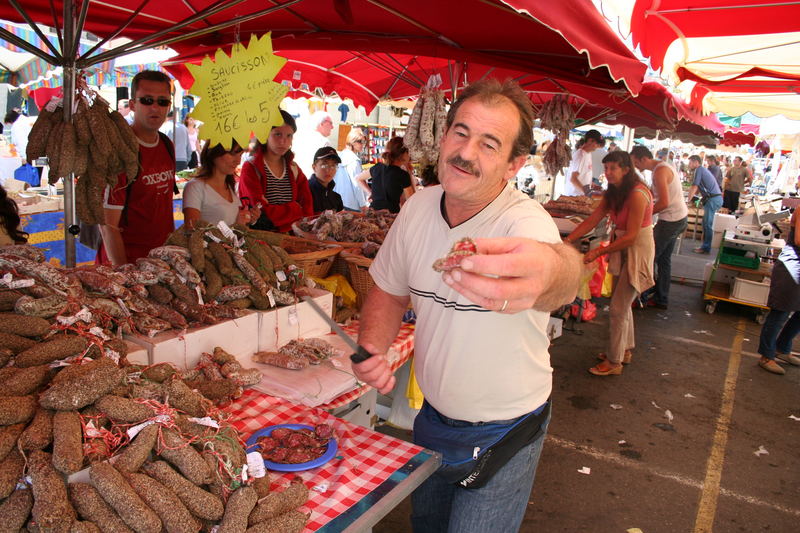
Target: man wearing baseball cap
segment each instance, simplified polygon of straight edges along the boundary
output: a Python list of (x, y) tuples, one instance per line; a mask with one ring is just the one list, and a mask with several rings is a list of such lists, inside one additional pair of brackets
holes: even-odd
[(334, 191), (335, 183), (333, 179), (336, 173), (341, 160), (335, 148), (329, 146), (318, 149), (314, 155), (314, 159), (312, 165), (313, 173), (309, 181), (309, 185), (313, 199), (313, 205), (314, 213), (318, 214), (325, 210), (342, 211), (344, 207), (342, 199), (338, 193)]

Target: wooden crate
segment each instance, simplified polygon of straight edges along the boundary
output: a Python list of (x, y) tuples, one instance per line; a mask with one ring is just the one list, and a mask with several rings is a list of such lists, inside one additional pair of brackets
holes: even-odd
[(702, 225), (704, 210), (702, 207), (689, 207), (687, 219), (688, 221), (688, 225), (684, 235), (686, 237), (698, 239), (702, 239), (703, 232)]

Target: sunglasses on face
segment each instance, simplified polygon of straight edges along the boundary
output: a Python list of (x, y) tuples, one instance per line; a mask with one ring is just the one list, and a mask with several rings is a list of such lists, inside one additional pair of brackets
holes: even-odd
[(150, 96), (146, 96), (142, 97), (134, 98), (143, 105), (150, 106), (154, 103), (161, 107), (168, 107), (172, 104), (171, 99), (167, 98), (158, 98), (156, 99)]

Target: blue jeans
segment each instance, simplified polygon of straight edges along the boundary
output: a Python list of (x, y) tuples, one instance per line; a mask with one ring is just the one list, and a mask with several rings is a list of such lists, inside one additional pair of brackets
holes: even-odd
[(787, 354), (791, 353), (793, 340), (800, 331), (800, 312), (782, 311), (775, 309), (771, 309), (766, 318), (761, 331), (758, 352), (766, 358), (774, 360), (777, 352)]
[[(448, 480), (465, 476), (474, 468), (472, 463), (456, 466), (442, 466), (412, 493), (412, 524), (414, 533), (508, 533), (518, 531), (524, 517), (531, 494), (537, 465), (541, 454), (549, 418), (543, 422), (541, 435), (530, 444), (524, 447), (501, 468), (497, 472), (485, 486), (477, 489), (466, 489)], [(454, 475), (459, 468), (463, 470), (463, 476)]]
[(709, 197), (704, 206), (704, 213), (702, 226), (703, 228), (703, 243), (701, 247), (704, 251), (709, 252), (711, 249), (711, 244), (713, 236), (713, 222), (716, 211), (722, 207), (723, 199), (721, 195), (714, 197)]
[(677, 239), (688, 227), (687, 217), (677, 221), (658, 221), (654, 228), (655, 255), (654, 259), (656, 270), (655, 286), (644, 293), (642, 297), (649, 297), (650, 294), (654, 294), (654, 302), (663, 305), (667, 305), (671, 279), (671, 258)]

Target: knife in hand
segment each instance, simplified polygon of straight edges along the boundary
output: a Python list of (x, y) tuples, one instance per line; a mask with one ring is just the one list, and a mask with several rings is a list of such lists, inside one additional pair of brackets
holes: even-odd
[(361, 363), (369, 358), (373, 355), (355, 341), (346, 333), (342, 329), (310, 296), (302, 296), (303, 300), (308, 303), (313, 310), (330, 325), (331, 329), (355, 352), (350, 355), (351, 362), (355, 363)]

